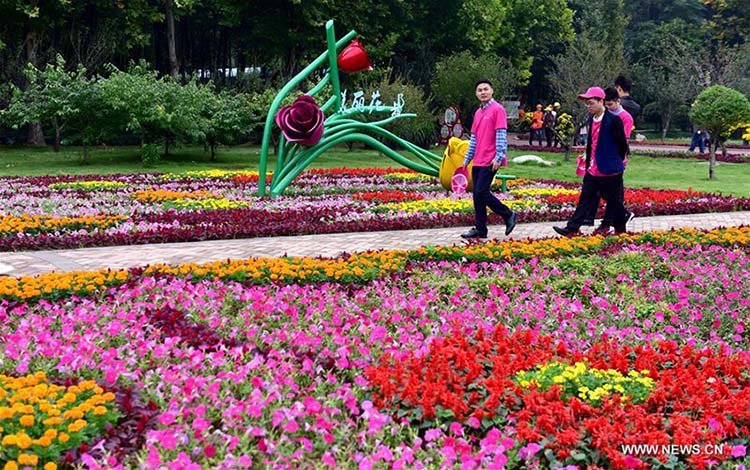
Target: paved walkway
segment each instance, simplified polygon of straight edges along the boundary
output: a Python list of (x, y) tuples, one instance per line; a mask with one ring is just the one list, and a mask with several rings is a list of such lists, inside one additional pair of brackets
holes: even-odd
[[(26, 276), (55, 271), (62, 272), (82, 270), (117, 269), (159, 263), (176, 264), (184, 262), (203, 262), (254, 257), (303, 256), (336, 256), (345, 252), (356, 252), (380, 249), (411, 249), (426, 245), (449, 245), (463, 243), (459, 235), (470, 227), (443, 228), (397, 231), (332, 234), (176, 243), (102, 247), (79, 249), (0, 253), (0, 269), (4, 263), (14, 269), (7, 274), (18, 276)], [(739, 212), (660, 216), (635, 218), (628, 227), (633, 232), (649, 231), (688, 227), (703, 229), (733, 226), (750, 225), (750, 211)], [(510, 238), (517, 240), (545, 238), (556, 236), (552, 228), (555, 222), (520, 223)], [(490, 237), (503, 238), (504, 226), (490, 226)], [(593, 227), (585, 227), (584, 232), (592, 231)]]

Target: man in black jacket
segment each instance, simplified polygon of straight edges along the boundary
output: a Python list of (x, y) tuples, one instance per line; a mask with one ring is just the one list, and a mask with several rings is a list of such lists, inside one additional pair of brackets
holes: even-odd
[(623, 108), (635, 119), (640, 114), (641, 106), (629, 95), (632, 88), (632, 82), (623, 75), (619, 75), (615, 80), (615, 87), (620, 97), (620, 101)]
[(600, 196), (605, 199), (608, 212), (612, 214), (616, 235), (626, 232), (626, 212), (620, 195), (624, 192), (623, 183), (624, 159), (629, 150), (622, 120), (617, 116), (607, 110), (604, 104), (605, 92), (601, 87), (591, 87), (577, 98), (584, 101), (591, 115), (587, 123), (589, 131), (586, 149), (586, 171), (579, 200), (574, 214), (565, 227), (553, 226), (554, 230), (561, 235), (570, 237), (580, 234), (579, 230), (587, 216), (590, 207)]

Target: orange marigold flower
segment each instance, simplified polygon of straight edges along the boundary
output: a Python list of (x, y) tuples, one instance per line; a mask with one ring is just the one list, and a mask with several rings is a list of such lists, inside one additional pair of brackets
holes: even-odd
[(27, 434), (23, 433), (18, 435), (17, 436), (17, 440), (16, 444), (19, 448), (23, 449), (27, 449), (28, 448), (32, 445), (32, 440)]
[(27, 427), (33, 426), (35, 419), (33, 415), (22, 415), (19, 421), (22, 426)]

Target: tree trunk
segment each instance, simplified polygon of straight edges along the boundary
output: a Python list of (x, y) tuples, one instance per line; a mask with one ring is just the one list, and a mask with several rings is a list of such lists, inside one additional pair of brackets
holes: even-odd
[[(37, 67), (37, 52), (40, 39), (38, 31), (31, 26), (30, 26), (27, 34), (25, 43), (26, 49), (26, 56), (27, 62)], [(29, 125), (28, 140), (28, 144), (35, 146), (46, 146), (44, 139), (41, 121)], [(36, 6), (39, 2), (34, 1), (31, 6)]]
[(662, 141), (665, 141), (670, 124), (671, 120), (671, 115), (667, 115), (662, 117)]
[(179, 65), (177, 60), (176, 51), (175, 30), (173, 8), (172, 0), (164, 0), (164, 3), (166, 15), (167, 31), (168, 55), (170, 75), (174, 78), (177, 78), (179, 74)]
[(570, 161), (570, 148), (569, 146), (565, 146), (564, 149), (564, 161), (566, 162)]
[(60, 151), (61, 143), (61, 127), (59, 124), (57, 117), (53, 118), (53, 123), (55, 131), (54, 147), (54, 152), (58, 152)]
[(716, 159), (716, 152), (718, 145), (718, 141), (713, 141), (709, 143), (709, 179), (712, 180), (714, 179), (714, 170)]
[(216, 161), (216, 144), (211, 144), (210, 148), (211, 150), (211, 162), (212, 162)]

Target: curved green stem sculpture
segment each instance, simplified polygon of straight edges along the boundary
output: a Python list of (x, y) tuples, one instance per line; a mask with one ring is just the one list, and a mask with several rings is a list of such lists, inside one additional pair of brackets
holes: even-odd
[[(440, 157), (396, 135), (381, 127), (397, 119), (414, 117), (414, 114), (400, 114), (400, 108), (393, 106), (362, 106), (343, 110), (338, 65), (338, 51), (356, 36), (356, 31), (351, 31), (339, 40), (335, 40), (333, 21), (329, 20), (326, 24), (327, 44), (328, 50), (317, 58), (283, 87), (270, 106), (266, 120), (261, 149), (259, 172), (259, 195), (264, 196), (268, 191), (272, 197), (280, 195), (294, 179), (315, 159), (333, 146), (348, 142), (361, 142), (377, 150), (402, 165), (419, 172), (434, 176), (439, 174)], [(281, 134), (276, 153), (276, 164), (269, 190), (267, 186), (267, 172), (268, 156), (275, 117), (281, 106), (282, 101), (301, 83), (325, 63), (327, 59), (329, 71), (306, 95), (314, 96), (330, 84), (333, 94), (320, 108), (325, 113), (333, 111), (325, 120), (323, 135), (315, 145), (305, 146), (287, 142), (285, 135)], [(366, 113), (392, 113), (390, 117), (374, 122), (364, 122), (353, 119), (349, 116)], [(393, 141), (413, 155), (418, 161), (413, 160), (395, 151), (373, 136)]]

